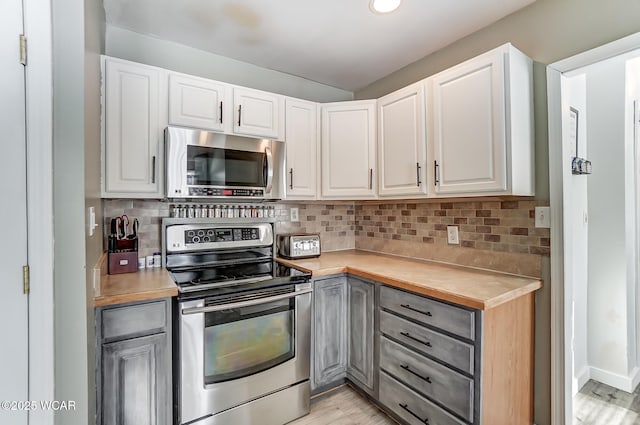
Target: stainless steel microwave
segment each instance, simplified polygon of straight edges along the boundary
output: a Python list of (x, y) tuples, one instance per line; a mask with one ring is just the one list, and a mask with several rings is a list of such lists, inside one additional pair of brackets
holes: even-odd
[(285, 193), (285, 143), (264, 139), (250, 138), (170, 126), (165, 130), (166, 144), (166, 185), (168, 198), (199, 198), (222, 199), (272, 200), (281, 199)]

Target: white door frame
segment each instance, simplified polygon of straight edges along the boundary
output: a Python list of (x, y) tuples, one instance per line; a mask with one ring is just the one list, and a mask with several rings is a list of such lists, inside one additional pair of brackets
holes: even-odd
[[(54, 302), (53, 269), (53, 204), (52, 107), (52, 49), (51, 2), (39, 0), (23, 0), (24, 14), (24, 30), (27, 38), (28, 54), (26, 73), (27, 165), (27, 189), (28, 195), (27, 218), (29, 231), (28, 244), (28, 252), (31, 280), (29, 316), (29, 376), (30, 400), (54, 400), (54, 323), (53, 306)], [(54, 425), (54, 411), (37, 409), (29, 412), (29, 424), (34, 425)]]
[(549, 65), (547, 69), (548, 122), (549, 132), (549, 167), (551, 219), (551, 374), (551, 397), (552, 425), (572, 424), (572, 392), (571, 343), (572, 334), (571, 311), (571, 294), (565, 294), (564, 277), (564, 234), (563, 211), (562, 117), (561, 98), (561, 78), (564, 73), (635, 50), (640, 48), (640, 32)]

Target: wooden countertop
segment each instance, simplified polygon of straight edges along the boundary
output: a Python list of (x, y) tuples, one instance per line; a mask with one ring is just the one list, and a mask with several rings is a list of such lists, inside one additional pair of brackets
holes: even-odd
[(127, 273), (110, 275), (106, 273), (106, 254), (101, 257), (96, 267), (96, 272), (100, 272), (99, 281), (95, 283), (95, 294), (94, 301), (96, 307), (131, 302), (150, 300), (154, 299), (177, 296), (179, 291), (166, 269), (160, 268), (142, 269), (135, 273)]
[(539, 279), (482, 270), (465, 267), (356, 250), (348, 250), (324, 253), (318, 258), (294, 260), (277, 259), (281, 262), (311, 273), (313, 277), (342, 273), (347, 273), (377, 281), (396, 287), (480, 310), (490, 309), (541, 288), (542, 283)]

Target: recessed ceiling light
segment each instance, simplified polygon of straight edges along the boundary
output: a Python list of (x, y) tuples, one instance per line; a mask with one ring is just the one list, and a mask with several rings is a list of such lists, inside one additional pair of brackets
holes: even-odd
[(400, 6), (401, 0), (370, 0), (370, 9), (375, 13), (381, 13), (379, 14), (389, 13), (395, 10)]

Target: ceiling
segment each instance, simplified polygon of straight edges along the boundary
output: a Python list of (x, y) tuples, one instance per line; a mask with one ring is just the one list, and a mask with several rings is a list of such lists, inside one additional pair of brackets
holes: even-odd
[(158, 38), (175, 42), (270, 69), (283, 72), (350, 91), (355, 91), (405, 66), (530, 4), (536, 0), (405, 0), (395, 12), (386, 15), (374, 14), (369, 10), (369, 0), (179, 0), (104, 0), (107, 24)]

